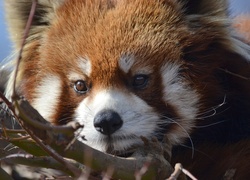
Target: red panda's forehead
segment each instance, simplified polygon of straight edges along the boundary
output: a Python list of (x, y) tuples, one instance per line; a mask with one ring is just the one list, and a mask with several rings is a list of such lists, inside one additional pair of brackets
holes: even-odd
[[(169, 56), (174, 56), (179, 53), (173, 50), (176, 46), (181, 44), (186, 32), (182, 22), (180, 13), (174, 5), (170, 4), (164, 4), (152, 1), (147, 1), (147, 3), (138, 0), (136, 1), (128, 1), (128, 4), (120, 3), (111, 8), (107, 8), (100, 9), (97, 2), (96, 4), (93, 3), (85, 4), (84, 1), (67, 1), (66, 5), (62, 6), (58, 11), (58, 17), (60, 17), (53, 22), (48, 35), (52, 42), (56, 43), (57, 47), (63, 49), (68, 52), (72, 51), (86, 54), (89, 52), (94, 54), (98, 51), (104, 51), (107, 56), (109, 52), (114, 56), (125, 50), (132, 51), (148, 48), (147, 50), (155, 51), (155, 49), (163, 48), (169, 50)], [(68, 43), (64, 43), (66, 40)]]
[(177, 60), (180, 58), (183, 42), (182, 42), (186, 35), (186, 29), (181, 19), (181, 16), (177, 10), (178, 6), (171, 3), (164, 4), (159, 2), (151, 1), (144, 2), (139, 0), (132, 1), (128, 0), (109, 7), (99, 7), (97, 1), (94, 3), (82, 1), (67, 1), (58, 11), (58, 18), (52, 24), (48, 32), (46, 40), (46, 47), (49, 52), (47, 53), (49, 57), (44, 59), (56, 59), (60, 55), (60, 61), (64, 60), (68, 62), (77, 63), (74, 61), (80, 57), (87, 57), (95, 64), (105, 64), (105, 61), (116, 66), (117, 62), (123, 54), (131, 54), (135, 56), (137, 61), (142, 61), (145, 63), (162, 63), (164, 59)]

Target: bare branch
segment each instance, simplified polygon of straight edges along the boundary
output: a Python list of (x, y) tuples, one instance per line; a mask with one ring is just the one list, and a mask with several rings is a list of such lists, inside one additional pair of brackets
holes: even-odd
[(186, 178), (184, 175), (184, 174), (188, 176), (189, 178), (193, 180), (197, 180), (198, 179), (194, 177), (190, 172), (183, 168), (181, 164), (179, 163), (178, 162), (175, 166), (175, 170), (174, 171), (171, 175), (167, 180), (178, 180), (176, 179), (181, 180), (185, 180)]
[[(28, 154), (12, 154), (1, 158), (0, 161), (13, 163), (25, 165), (35, 167), (40, 167), (54, 169), (59, 170), (70, 175), (75, 175), (64, 166), (53, 158), (51, 157), (38, 157)], [(83, 167), (81, 164), (71, 160), (66, 160), (69, 161), (70, 161), (71, 164), (80, 169), (84, 168)]]
[[(14, 103), (19, 106), (18, 116), (22, 119), (23, 126), (30, 135), (38, 142), (40, 146), (44, 146), (37, 138), (34, 134), (40, 138), (46, 140), (44, 141), (50, 145), (50, 147), (46, 146), (48, 148), (45, 152), (50, 153), (54, 150), (63, 156), (73, 159), (81, 163), (85, 164), (87, 160), (84, 154), (91, 152), (93, 155), (90, 163), (90, 168), (98, 172), (103, 172), (107, 170), (107, 167), (115, 167), (115, 169), (113, 177), (118, 178), (134, 179), (134, 173), (143, 167), (148, 160), (148, 156), (149, 152), (143, 150), (150, 148), (141, 147), (136, 154), (140, 154), (135, 158), (127, 159), (123, 158), (115, 157), (111, 155), (100, 152), (94, 149), (89, 147), (82, 143), (78, 141), (73, 142), (71, 146), (65, 151), (66, 143), (70, 142), (69, 138), (63, 139), (63, 137), (67, 137), (67, 135), (59, 134), (52, 130), (43, 130), (42, 133), (40, 132), (30, 124), (28, 124), (33, 116), (35, 118), (31, 120), (37, 120), (38, 112), (32, 108), (26, 100), (20, 99)], [(150, 155), (154, 154), (150, 163), (148, 170), (144, 175), (150, 178), (157, 177), (166, 177), (172, 173), (168, 169), (172, 169), (170, 164), (164, 159), (163, 155), (163, 151), (158, 149), (161, 146), (151, 146), (157, 142), (153, 140), (150, 144), (148, 140), (148, 147), (152, 147), (151, 150), (156, 149)], [(29, 118), (29, 121), (25, 121), (26, 118)], [(65, 143), (61, 143), (62, 140)], [(162, 174), (158, 172), (164, 173)], [(45, 149), (45, 147), (42, 148)]]
[(250, 78), (237, 74), (230, 71), (226, 69), (220, 68), (219, 67), (220, 70), (225, 72), (226, 73), (239, 78), (249, 81), (247, 80), (250, 80)]
[(13, 91), (12, 99), (15, 99), (16, 95), (17, 97), (16, 88), (16, 81), (19, 68), (20, 63), (22, 58), (22, 54), (26, 40), (28, 36), (30, 28), (32, 23), (36, 8), (37, 4), (37, 0), (33, 0), (32, 2), (32, 6), (31, 8), (29, 17), (24, 31), (24, 34), (21, 45), (21, 48), (18, 55), (17, 63), (15, 72), (14, 76)]

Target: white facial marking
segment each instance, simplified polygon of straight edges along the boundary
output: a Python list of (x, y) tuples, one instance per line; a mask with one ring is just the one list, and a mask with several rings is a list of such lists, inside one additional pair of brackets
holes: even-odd
[(132, 55), (124, 54), (126, 55), (122, 55), (119, 61), (119, 65), (120, 69), (126, 73), (128, 73), (130, 69), (134, 63), (135, 61), (135, 57)]
[(135, 74), (133, 75), (138, 74), (145, 74), (149, 75), (149, 74), (153, 73), (153, 71), (152, 67), (146, 66), (142, 67), (140, 67), (140, 70), (139, 68), (136, 72), (132, 72)]
[(133, 94), (121, 92), (117, 90), (104, 90), (99, 92), (95, 96), (90, 99), (88, 97), (83, 100), (80, 104), (76, 111), (75, 117), (78, 122), (84, 125), (84, 127), (80, 134), (81, 138), (83, 136), (88, 140), (83, 142), (101, 151), (105, 151), (107, 147), (107, 137), (96, 130), (94, 126), (94, 119), (97, 113), (101, 111), (106, 109), (110, 109), (118, 113), (121, 117), (123, 121), (123, 124), (121, 128), (112, 134), (112, 145), (114, 146), (114, 150), (119, 151), (125, 150), (133, 145), (143, 144), (139, 136), (152, 137), (153, 133), (157, 128), (157, 124), (159, 120), (157, 113), (141, 99)]
[(36, 97), (32, 104), (35, 109), (48, 121), (50, 121), (51, 116), (55, 113), (55, 106), (56, 108), (59, 101), (59, 98), (62, 92), (61, 81), (59, 77), (51, 75), (44, 78), (41, 83), (36, 89)]
[(188, 119), (192, 119), (196, 117), (197, 110), (198, 96), (196, 92), (192, 89), (183, 81), (178, 76), (179, 66), (174, 64), (166, 64), (166, 65), (162, 67), (162, 73), (164, 89), (164, 99), (171, 104), (177, 107), (177, 108), (182, 116)]
[(77, 73), (73, 72), (69, 72), (71, 73), (67, 75), (69, 76), (67, 76), (70, 81), (76, 81), (82, 79), (82, 76)]
[(10, 75), (9, 80), (7, 82), (6, 91), (5, 89), (5, 93), (6, 99), (7, 97), (10, 101), (13, 94), (14, 88), (13, 90), (14, 85), (15, 73), (14, 72), (16, 71), (13, 71)]
[(163, 82), (164, 88), (163, 92), (164, 96), (164, 100), (167, 104), (171, 104), (177, 111), (177, 113), (182, 117), (179, 119), (174, 121), (176, 121), (180, 125), (178, 130), (172, 132), (169, 137), (172, 141), (177, 143), (181, 140), (181, 136), (186, 137), (189, 132), (194, 125), (194, 121), (196, 117), (198, 110), (199, 94), (198, 96), (197, 92), (189, 87), (188, 84), (179, 77), (178, 76), (178, 72), (180, 68), (180, 66), (176, 64), (172, 64), (168, 63), (161, 68)]
[(80, 58), (79, 62), (79, 66), (81, 70), (82, 68), (83, 73), (87, 75), (88, 76), (90, 76), (91, 72), (91, 63), (89, 59), (87, 58)]

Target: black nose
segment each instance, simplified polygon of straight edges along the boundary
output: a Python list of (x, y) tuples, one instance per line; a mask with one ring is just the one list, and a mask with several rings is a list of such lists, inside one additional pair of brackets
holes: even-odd
[(102, 134), (109, 135), (113, 134), (116, 131), (122, 127), (123, 122), (119, 114), (112, 110), (103, 110), (96, 115), (94, 119), (94, 127), (95, 127), (97, 131), (101, 132)]

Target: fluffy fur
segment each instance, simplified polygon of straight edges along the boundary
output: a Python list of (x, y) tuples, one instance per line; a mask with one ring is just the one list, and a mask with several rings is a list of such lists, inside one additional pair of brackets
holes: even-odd
[[(243, 179), (249, 177), (250, 147), (250, 83), (249, 47), (237, 37), (228, 18), (227, 1), (223, 0), (115, 0), (85, 0), (81, 1), (63, 0), (59, 1), (45, 0), (40, 0), (29, 35), (25, 45), (17, 81), (17, 92), (28, 99), (35, 108), (49, 121), (55, 124), (64, 124), (70, 121), (77, 121), (85, 126), (78, 134), (81, 141), (99, 150), (122, 156), (133, 151), (137, 147), (143, 145), (140, 136), (149, 138), (156, 136), (160, 142), (165, 134), (174, 146), (172, 163), (180, 162), (196, 176), (201, 179), (221, 179), (228, 169), (236, 169), (235, 179)], [(6, 0), (6, 10), (11, 36), (18, 49), (31, 5), (31, 0)], [(9, 81), (6, 93), (10, 97), (13, 80), (13, 76)]]

